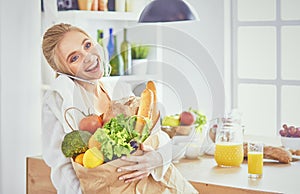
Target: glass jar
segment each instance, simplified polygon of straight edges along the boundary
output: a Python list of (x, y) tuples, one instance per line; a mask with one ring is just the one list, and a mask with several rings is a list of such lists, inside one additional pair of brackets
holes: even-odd
[(244, 158), (243, 147), (243, 129), (239, 122), (236, 121), (232, 119), (224, 119), (222, 126), (219, 127), (216, 134), (216, 144), (214, 156), (215, 160), (219, 166), (225, 167), (238, 166), (242, 163)]

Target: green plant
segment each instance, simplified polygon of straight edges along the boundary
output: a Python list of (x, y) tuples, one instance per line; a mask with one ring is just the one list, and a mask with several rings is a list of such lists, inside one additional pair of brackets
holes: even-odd
[(131, 50), (132, 58), (133, 59), (143, 59), (147, 58), (148, 54), (149, 54), (149, 50), (150, 50), (149, 46), (142, 45), (136, 44), (132, 44)]

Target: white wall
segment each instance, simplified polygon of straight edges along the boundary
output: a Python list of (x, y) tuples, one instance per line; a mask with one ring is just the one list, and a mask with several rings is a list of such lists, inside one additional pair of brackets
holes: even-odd
[(41, 80), (40, 59), (40, 47), (41, 43), (40, 32), (40, 0), (29, 1), (17, 0), (13, 1), (1, 0), (0, 11), (1, 14), (0, 21), (1, 26), (0, 31), (1, 38), (0, 57), (0, 64), (1, 74), (0, 87), (1, 99), (0, 103), (1, 107), (0, 119), (1, 123), (0, 128), (0, 184), (0, 194), (20, 194), (26, 192), (26, 156), (41, 154), (40, 129), (41, 122), (40, 111), (40, 84)]
[(224, 0), (185, 0), (195, 9), (198, 14), (200, 20), (197, 24), (188, 26), (184, 31), (188, 32), (202, 43), (202, 45), (206, 47), (220, 69), (221, 72), (224, 72)]
[[(217, 98), (211, 86), (212, 85), (207, 86), (211, 80), (215, 81), (217, 77), (222, 80), (218, 91), (224, 90), (224, 39), (224, 1), (218, 0), (186, 0), (194, 9), (197, 13), (199, 17), (199, 21), (195, 22), (177, 22), (166, 25), (175, 29), (173, 30), (169, 30), (165, 33), (161, 35), (162, 42), (164, 42), (168, 39), (174, 39), (169, 41), (174, 42), (173, 47), (176, 51), (182, 50), (181, 54), (167, 50), (163, 50), (163, 61), (171, 66), (175, 67), (179, 73), (177, 73), (177, 77), (167, 78), (170, 74), (168, 70), (163, 71), (165, 79), (174, 84), (173, 85), (178, 91), (182, 93), (182, 106), (175, 106), (176, 102), (170, 102), (170, 98), (167, 94), (165, 102), (169, 103), (173, 110), (173, 114), (177, 112), (181, 109), (186, 109), (190, 106), (201, 110), (209, 117), (223, 116), (225, 103), (225, 96), (224, 92), (220, 92)], [(201, 61), (195, 61), (195, 59), (207, 52), (210, 57), (214, 62), (214, 64), (204, 60), (201, 65)], [(204, 67), (207, 63), (216, 67), (213, 71), (207, 72)], [(188, 56), (189, 54), (194, 63), (190, 62), (184, 58)], [(218, 107), (218, 109), (212, 110), (213, 106)], [(196, 53), (193, 57), (191, 53)], [(187, 41), (191, 39), (195, 41)], [(187, 87), (191, 87), (188, 91)], [(181, 91), (185, 89), (185, 93)], [(205, 51), (202, 50), (203, 46)]]

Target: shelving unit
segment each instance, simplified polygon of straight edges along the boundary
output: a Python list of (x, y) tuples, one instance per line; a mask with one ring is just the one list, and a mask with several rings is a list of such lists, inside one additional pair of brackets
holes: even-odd
[(90, 20), (107, 21), (112, 22), (116, 21), (129, 22), (136, 22), (138, 21), (139, 13), (137, 12), (128, 12), (106, 11), (94, 11), (80, 10), (76, 10), (58, 11), (56, 1), (45, 1), (44, 4), (44, 12), (45, 18), (52, 20), (52, 22), (56, 22), (68, 20), (76, 21), (77, 20)]
[(60, 18), (71, 19), (85, 19), (89, 20), (114, 21), (124, 21), (129, 22), (127, 21), (133, 22), (137, 22), (139, 17), (138, 13), (132, 12), (125, 12), (105, 11), (91, 11), (75, 10), (71, 10), (69, 11), (58, 11), (56, 19), (59, 20)]
[[(105, 82), (109, 81), (116, 82), (119, 80), (129, 83), (133, 84), (133, 86), (142, 82), (149, 80), (158, 79), (159, 77), (159, 75), (157, 74), (149, 74), (145, 75), (132, 75), (118, 76), (114, 76), (104, 77), (100, 79)], [(41, 89), (44, 91), (48, 90), (50, 86), (47, 84), (42, 84)]]
[(118, 76), (113, 76), (100, 78), (104, 81), (112, 80), (110, 81), (114, 82), (117, 82), (119, 80), (129, 83), (134, 86), (142, 82), (149, 80), (154, 80), (159, 79), (159, 74), (149, 74), (145, 75), (134, 75)]

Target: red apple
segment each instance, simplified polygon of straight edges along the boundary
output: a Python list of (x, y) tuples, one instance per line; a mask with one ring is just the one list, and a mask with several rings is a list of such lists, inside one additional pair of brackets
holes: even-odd
[(93, 134), (97, 129), (102, 127), (103, 123), (102, 118), (101, 116), (93, 115), (89, 115), (85, 117), (79, 122), (79, 129), (81, 130), (88, 131)]
[(184, 111), (180, 114), (180, 124), (183, 125), (192, 125), (195, 121), (195, 116), (192, 112)]

